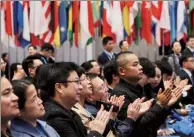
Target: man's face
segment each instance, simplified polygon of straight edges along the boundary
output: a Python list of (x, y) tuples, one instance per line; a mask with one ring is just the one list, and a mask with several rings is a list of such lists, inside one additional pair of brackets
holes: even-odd
[(192, 48), (194, 48), (194, 38), (190, 38), (188, 42), (189, 46)]
[(81, 94), (83, 97), (87, 97), (91, 95), (92, 95), (92, 87), (90, 79), (84, 74), (82, 74), (80, 78), (81, 84), (83, 88), (81, 92)]
[(26, 100), (25, 105), (23, 110), (21, 110), (21, 117), (22, 117), (28, 120), (33, 121), (41, 117), (45, 114), (44, 105), (43, 107), (42, 100), (37, 96), (37, 92), (33, 84), (32, 84), (28, 86), (26, 93)]
[(49, 58), (52, 54), (52, 50), (44, 50), (43, 53), (46, 58)]
[(80, 100), (81, 91), (83, 88), (81, 84), (81, 82), (76, 72), (74, 71), (72, 71), (69, 76), (66, 83), (65, 82), (66, 86), (63, 83), (62, 85), (61, 83), (63, 92), (62, 97), (62, 98), (67, 101), (64, 102), (68, 102), (73, 108), (73, 104), (74, 106), (77, 102), (81, 101)]
[(194, 70), (194, 58), (193, 57), (189, 57), (186, 62), (183, 63), (184, 67), (189, 70), (192, 71)]
[(1, 116), (2, 120), (10, 120), (15, 117), (19, 115), (20, 112), (18, 108), (18, 97), (13, 93), (13, 89), (11, 84), (6, 78), (2, 77), (1, 80)]
[(35, 55), (37, 52), (36, 48), (35, 50), (34, 47), (29, 47), (28, 50), (29, 55)]
[(134, 54), (130, 54), (125, 56), (125, 60), (127, 60), (126, 66), (125, 64), (123, 67), (119, 67), (119, 72), (120, 76), (130, 81), (134, 81), (137, 82), (141, 79), (143, 75), (142, 66), (140, 65), (138, 57)]
[(121, 49), (122, 53), (124, 51), (129, 51), (129, 45), (127, 41), (123, 41), (123, 45), (122, 45)]
[(4, 62), (4, 61), (1, 57), (1, 71), (4, 72), (5, 72), (6, 66), (6, 62)]
[(114, 48), (114, 44), (113, 40), (112, 40), (108, 41), (109, 42), (105, 45), (105, 49), (109, 52), (112, 52)]

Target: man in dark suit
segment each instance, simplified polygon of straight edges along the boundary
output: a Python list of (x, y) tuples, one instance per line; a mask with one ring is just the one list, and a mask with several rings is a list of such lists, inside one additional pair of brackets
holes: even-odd
[(108, 36), (102, 39), (104, 40), (102, 41), (104, 50), (103, 51), (98, 57), (98, 61), (99, 65), (103, 66), (109, 61), (114, 58), (115, 58), (116, 55), (113, 51), (114, 47), (114, 43), (113, 38), (112, 38)]
[[(118, 115), (118, 120), (122, 120), (127, 117), (126, 116), (127, 110), (127, 106), (135, 100), (135, 99), (144, 97), (143, 96), (143, 88), (139, 86), (138, 85), (139, 80), (141, 80), (144, 73), (142, 69), (142, 66), (140, 65), (138, 57), (134, 54), (130, 52), (125, 51), (118, 54), (115, 59), (116, 65), (120, 79), (120, 81), (113, 90), (111, 94), (112, 95), (121, 96), (119, 95), (124, 95), (125, 97), (125, 102)], [(163, 92), (158, 94), (157, 97), (156, 103), (154, 103), (152, 107), (144, 114), (136, 122), (136, 124), (132, 137), (152, 137), (157, 136), (157, 130), (163, 123), (168, 115), (170, 110), (169, 108), (176, 103), (176, 101), (181, 97), (177, 95), (176, 99), (168, 96), (166, 94), (170, 94), (172, 93), (167, 90)], [(178, 89), (178, 94), (181, 95), (182, 91)], [(162, 93), (162, 95), (164, 100), (163, 101), (160, 97)]]
[[(188, 84), (190, 84), (194, 86), (194, 81), (192, 72), (194, 69), (194, 57), (191, 55), (189, 55), (185, 56), (185, 55), (181, 57), (180, 60), (180, 64), (182, 68), (180, 71), (180, 77), (183, 81), (183, 79), (188, 79)], [(184, 93), (182, 98), (181, 100), (182, 104), (186, 105), (189, 104), (194, 104), (194, 88), (192, 87), (189, 91)]]
[(189, 36), (188, 39), (188, 44), (187, 42), (188, 45), (187, 46), (182, 53), (182, 55), (186, 55), (187, 57), (187, 55), (192, 56), (194, 57), (194, 36)]
[[(71, 62), (64, 62), (62, 63), (56, 63), (51, 67), (48, 69), (49, 75), (48, 84), (45, 90), (46, 90), (50, 98), (50, 100), (49, 100), (44, 103), (45, 111), (46, 112), (43, 118), (43, 120), (47, 121), (47, 123), (55, 129), (61, 137), (103, 137), (102, 135), (106, 126), (107, 123), (105, 119), (100, 120), (100, 119), (104, 117), (103, 115), (98, 119), (101, 121), (95, 121), (95, 119), (93, 125), (91, 125), (92, 130), (88, 133), (78, 114), (72, 111), (71, 109), (76, 103), (80, 101), (80, 93), (83, 87), (81, 86), (80, 82), (81, 82), (76, 71), (79, 67), (77, 65)], [(107, 117), (105, 112), (105, 118), (109, 118)], [(99, 113), (98, 112), (97, 117), (99, 117)]]

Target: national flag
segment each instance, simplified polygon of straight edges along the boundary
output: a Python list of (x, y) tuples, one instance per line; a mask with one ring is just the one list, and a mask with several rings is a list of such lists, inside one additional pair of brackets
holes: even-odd
[(0, 9), (1, 19), (1, 26), (0, 39), (3, 45), (7, 46), (8, 42), (8, 37), (5, 27), (6, 26), (5, 19), (5, 15), (6, 3), (4, 1), (0, 1), (1, 5)]
[(113, 1), (111, 12), (112, 17), (111, 20), (111, 27), (112, 25), (111, 31), (116, 34), (116, 38), (117, 44), (122, 40), (123, 40), (123, 26), (122, 15), (120, 3), (119, 1)]
[(115, 43), (116, 39), (116, 35), (112, 32), (111, 19), (112, 15), (111, 17), (111, 9), (110, 4), (106, 1), (104, 1), (103, 4), (103, 20), (102, 18), (103, 22), (102, 20), (103, 24), (103, 29), (102, 27), (103, 31), (103, 36), (101, 37), (109, 36), (113, 38)]
[(69, 41), (72, 46), (73, 43), (73, 22), (72, 9), (72, 1), (68, 1), (68, 33)]
[(142, 17), (141, 15), (142, 19), (142, 23), (141, 32), (141, 37), (146, 40), (148, 44), (152, 44), (152, 39), (151, 26), (152, 22), (151, 21), (151, 12), (150, 10), (151, 6), (150, 2), (144, 1), (142, 3), (142, 9), (141, 13), (142, 11)]
[(43, 34), (48, 31), (48, 25), (49, 25), (47, 20), (46, 19), (44, 14), (44, 10), (42, 4), (45, 1), (29, 1), (30, 3), (30, 33), (31, 33), (36, 36)]
[(51, 20), (51, 10), (52, 2), (50, 1), (42, 1), (43, 11), (45, 18), (46, 22), (47, 20), (48, 27), (48, 31), (41, 35), (40, 34), (41, 43), (48, 43), (53, 44), (54, 40), (54, 35), (52, 31), (53, 26), (53, 22)]
[(13, 16), (13, 1), (5, 1), (4, 5), (5, 7), (5, 29), (8, 36), (9, 45), (8, 46), (14, 47), (16, 45), (15, 42), (14, 31)]
[(142, 26), (142, 22), (141, 18), (142, 20), (141, 15), (141, 9), (139, 8), (137, 15), (135, 18), (135, 28), (134, 26), (135, 30), (134, 32), (136, 32), (135, 40), (135, 44), (138, 45), (140, 40), (140, 30)]
[(53, 1), (53, 17), (54, 15), (53, 20), (53, 27), (54, 41), (55, 46), (58, 48), (60, 47), (60, 37), (59, 22), (59, 6), (61, 2), (59, 1)]
[(73, 1), (72, 5), (72, 9), (73, 19), (72, 18), (73, 22), (72, 20), (73, 23), (74, 37), (75, 46), (78, 47), (79, 43), (79, 30), (80, 26), (79, 25), (79, 18), (80, 6), (80, 2), (78, 1)]
[(187, 24), (186, 11), (185, 2), (183, 1), (178, 1), (177, 12), (177, 40), (179, 40), (183, 38), (186, 33), (187, 35), (187, 26), (186, 28)]
[(192, 0), (190, 0), (189, 3), (189, 8), (188, 21), (188, 34), (190, 35), (194, 35), (194, 1)]
[(177, 3), (178, 5), (177, 1), (170, 1), (170, 9), (169, 7), (170, 11), (170, 17), (171, 31), (171, 43), (175, 41), (177, 36)]
[(93, 13), (92, 11), (93, 15), (94, 25), (95, 27), (99, 27), (100, 25), (100, 11), (101, 1), (91, 1), (92, 3), (92, 9)]
[[(163, 1), (162, 11), (159, 23), (159, 26), (162, 30), (162, 35), (160, 35), (160, 41), (162, 40), (163, 43), (161, 44), (170, 45), (170, 22), (169, 7), (169, 1)], [(163, 38), (164, 36), (164, 40)]]
[(161, 45), (161, 37), (160, 33), (161, 35), (161, 30), (159, 25), (160, 17), (161, 19), (162, 8), (163, 2), (159, 0), (160, 1), (153, 1), (151, 2), (152, 14), (152, 33), (154, 36), (158, 45)]
[(80, 1), (80, 25), (81, 41), (81, 47), (84, 48), (85, 48), (85, 46), (92, 44), (92, 36), (94, 36), (94, 26), (93, 19), (92, 10), (92, 6), (90, 1)]
[(67, 16), (66, 9), (67, 11), (66, 6), (67, 6), (65, 1), (61, 1), (60, 5), (59, 6), (59, 20), (60, 34), (60, 44), (62, 45), (67, 39)]

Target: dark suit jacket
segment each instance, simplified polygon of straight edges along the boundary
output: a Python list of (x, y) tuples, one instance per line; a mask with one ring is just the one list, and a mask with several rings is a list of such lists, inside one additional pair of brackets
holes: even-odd
[[(182, 97), (181, 99), (181, 103), (186, 105), (189, 104), (194, 104), (194, 88), (192, 87), (187, 93), (189, 94), (185, 97)], [(188, 79), (188, 84), (192, 84), (193, 85), (191, 80), (188, 74), (182, 69), (181, 68), (179, 75), (180, 73), (180, 77), (182, 80), (187, 79)]]
[(193, 54), (189, 48), (185, 48), (183, 52), (182, 53), (183, 56), (188, 55), (186, 56), (190, 55), (188, 56), (193, 56)]
[[(103, 66), (108, 62), (110, 61), (106, 53), (104, 52), (102, 52), (98, 57), (98, 61), (99, 65)], [(116, 53), (114, 53), (114, 56), (116, 56)]]
[[(161, 108), (158, 104), (154, 104), (153, 107), (137, 120), (136, 124), (134, 128), (134, 132), (132, 136), (130, 137), (155, 137), (157, 134), (157, 129), (162, 125), (165, 120), (167, 116), (170, 112), (169, 109), (163, 108)], [(143, 96), (143, 89), (142, 89), (138, 86), (131, 85), (131, 84), (126, 81), (122, 79), (120, 79), (120, 81), (116, 86), (113, 91), (111, 95), (118, 95), (116, 96), (124, 95), (125, 97), (125, 102), (121, 110), (118, 115), (118, 117), (120, 120), (124, 120), (126, 118), (128, 105), (133, 102), (138, 98), (142, 98)]]
[(98, 137), (102, 137), (102, 136), (99, 132), (95, 131), (92, 131), (88, 134), (78, 114), (72, 111), (70, 111), (64, 108), (54, 100), (50, 100), (44, 104), (46, 113), (45, 112), (45, 116), (43, 118), (46, 122), (56, 130), (61, 137), (94, 137), (94, 136)]

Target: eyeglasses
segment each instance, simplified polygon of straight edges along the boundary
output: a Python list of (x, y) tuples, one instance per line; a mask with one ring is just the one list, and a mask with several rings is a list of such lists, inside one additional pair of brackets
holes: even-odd
[(99, 88), (95, 89), (93, 88), (95, 92), (97, 92), (101, 90), (107, 90), (108, 88), (108, 87), (104, 82)]
[(81, 78), (80, 77), (80, 81), (83, 81), (87, 79), (88, 80), (90, 80), (90, 78), (86, 76), (85, 76)]
[(76, 83), (74, 84), (80, 85), (81, 84), (81, 80), (79, 79), (75, 79), (77, 80), (70, 80), (59, 82), (60, 83)]

